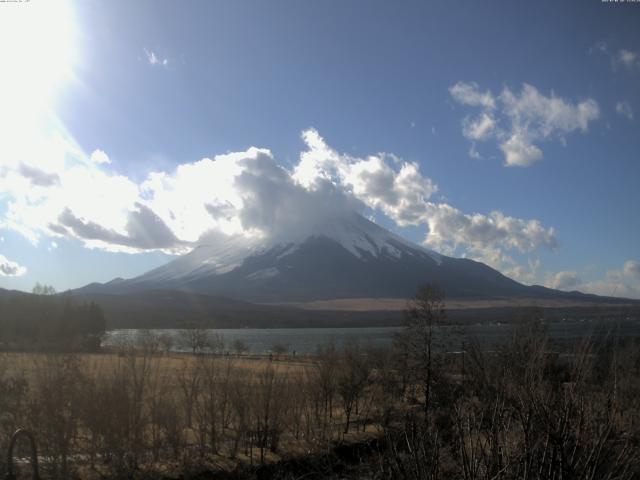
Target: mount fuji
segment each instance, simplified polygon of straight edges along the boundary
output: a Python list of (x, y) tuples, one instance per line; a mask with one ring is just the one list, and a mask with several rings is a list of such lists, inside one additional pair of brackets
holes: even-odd
[(264, 303), (303, 302), (333, 299), (362, 298), (407, 298), (413, 295), (419, 286), (426, 283), (435, 283), (445, 291), (447, 298), (474, 299), (511, 298), (592, 299), (598, 297), (577, 292), (563, 292), (539, 286), (526, 286), (511, 279), (485, 264), (468, 259), (448, 257), (417, 245), (385, 229), (356, 213), (350, 213), (326, 219), (294, 235), (264, 238), (222, 237), (194, 249), (189, 253), (138, 277), (127, 280), (117, 279), (104, 284), (91, 284), (75, 291), (84, 294), (117, 294), (156, 290), (174, 290), (206, 295), (222, 296), (244, 301)]

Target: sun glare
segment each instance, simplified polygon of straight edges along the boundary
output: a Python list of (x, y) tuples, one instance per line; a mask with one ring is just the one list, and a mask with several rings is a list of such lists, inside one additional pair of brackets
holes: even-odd
[(27, 3), (4, 3), (0, 12), (0, 118), (4, 132), (20, 129), (31, 129), (41, 121), (43, 116), (52, 108), (56, 93), (65, 80), (71, 76), (74, 59), (74, 23), (70, 4), (66, 1), (33, 0)]

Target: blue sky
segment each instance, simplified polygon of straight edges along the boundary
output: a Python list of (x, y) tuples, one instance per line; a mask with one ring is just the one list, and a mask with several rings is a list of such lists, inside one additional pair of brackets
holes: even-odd
[[(596, 0), (567, 2), (409, 2), (368, 1), (37, 2), (0, 6), (0, 17), (17, 27), (3, 36), (1, 55), (13, 59), (14, 73), (0, 98), (13, 106), (3, 111), (3, 134), (18, 139), (0, 155), (0, 287), (29, 290), (37, 280), (62, 290), (112, 278), (135, 276), (194, 246), (210, 229), (245, 233), (256, 228), (242, 213), (246, 191), (212, 194), (213, 201), (233, 204), (237, 218), (226, 225), (189, 215), (194, 209), (185, 204), (182, 222), (165, 202), (189, 194), (191, 201), (207, 202), (176, 169), (208, 157), (217, 165), (199, 165), (199, 177), (216, 192), (223, 178), (234, 182), (219, 155), (259, 147), (305, 191), (316, 191), (329, 176), (336, 189), (355, 198), (366, 215), (414, 241), (443, 252), (480, 259), (523, 282), (640, 298), (640, 157), (640, 3), (602, 3)], [(149, 186), (150, 172), (164, 172), (163, 187)], [(14, 119), (27, 103), (29, 118), (16, 126)], [(161, 242), (135, 239), (143, 227), (142, 237), (164, 236)], [(27, 33), (36, 39), (26, 42), (14, 41)], [(380, 185), (394, 190), (380, 195)], [(132, 217), (140, 229), (129, 230)], [(32, 144), (45, 145), (25, 154)]]

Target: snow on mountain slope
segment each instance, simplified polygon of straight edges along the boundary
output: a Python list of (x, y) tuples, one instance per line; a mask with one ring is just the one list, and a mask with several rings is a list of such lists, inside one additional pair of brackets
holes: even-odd
[(316, 226), (307, 237), (326, 237), (338, 243), (344, 248), (358, 258), (369, 255), (375, 258), (385, 256), (400, 258), (403, 252), (411, 252), (429, 255), (436, 263), (441, 263), (441, 255), (431, 250), (420, 247), (364, 218), (360, 215), (355, 214), (348, 217), (337, 218)]
[(241, 265), (244, 259), (259, 251), (265, 247), (262, 239), (248, 239), (244, 237), (227, 237), (218, 239), (218, 241), (210, 244), (205, 244), (197, 247), (189, 253), (131, 280), (132, 283), (161, 282), (183, 280), (190, 277), (204, 277), (212, 275), (218, 275), (226, 273)]
[[(435, 252), (418, 246), (390, 232), (359, 215), (354, 214), (347, 217), (336, 218), (317, 225), (311, 230), (295, 237), (280, 236), (275, 239), (236, 237), (217, 237), (215, 242), (197, 247), (193, 251), (143, 275), (132, 280), (133, 283), (177, 281), (182, 280), (192, 281), (202, 278), (228, 273), (241, 266), (247, 258), (277, 251), (276, 258), (280, 260), (294, 253), (311, 238), (326, 238), (338, 244), (358, 259), (383, 257), (400, 258), (403, 254), (428, 256), (439, 264), (442, 260), (442, 256)], [(278, 274), (278, 270), (271, 267), (264, 272), (257, 270), (248, 274), (247, 278), (256, 279), (270, 278)]]

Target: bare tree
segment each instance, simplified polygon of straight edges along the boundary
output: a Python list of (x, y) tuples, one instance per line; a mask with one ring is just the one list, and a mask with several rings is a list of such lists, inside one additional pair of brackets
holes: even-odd
[(222, 334), (218, 333), (211, 332), (207, 332), (207, 348), (209, 352), (214, 354), (219, 355), (223, 353), (225, 349), (225, 340)]
[(196, 435), (198, 439), (202, 454), (204, 454), (205, 445), (209, 445), (210, 453), (217, 453), (224, 434), (224, 429), (229, 425), (230, 399), (230, 391), (231, 377), (237, 373), (232, 369), (231, 359), (222, 359), (211, 356), (205, 356), (197, 360), (201, 379), (201, 387), (195, 405), (195, 414), (198, 424)]
[(343, 410), (345, 415), (345, 422), (344, 433), (348, 433), (352, 414), (354, 407), (357, 409), (358, 402), (368, 382), (371, 369), (369, 361), (367, 357), (359, 346), (355, 343), (349, 343), (344, 346), (337, 374), (337, 391), (342, 403)]
[(416, 295), (408, 303), (404, 313), (404, 331), (399, 335), (398, 340), (400, 347), (406, 353), (410, 370), (415, 373), (414, 381), (422, 389), (424, 412), (428, 416), (431, 400), (433, 372), (433, 341), (434, 327), (445, 320), (444, 292), (436, 285), (427, 285), (420, 288)]
[(170, 333), (163, 333), (159, 335), (158, 340), (163, 350), (167, 353), (171, 352), (175, 343), (174, 338)]
[(192, 328), (186, 328), (181, 330), (179, 336), (182, 345), (188, 348), (194, 355), (203, 351), (209, 346), (209, 336), (207, 330), (204, 328), (195, 326)]
[(150, 330), (146, 329), (136, 330), (135, 345), (140, 348), (145, 352), (150, 355), (155, 355), (159, 351), (161, 344), (159, 336)]
[(253, 426), (252, 431), (257, 441), (260, 453), (260, 462), (264, 463), (265, 448), (269, 448), (273, 452), (277, 451), (284, 421), (284, 409), (283, 394), (285, 390), (285, 380), (272, 365), (267, 365), (257, 376), (253, 391)]
[(183, 365), (177, 370), (177, 376), (176, 380), (180, 393), (181, 405), (185, 415), (186, 426), (190, 428), (193, 423), (193, 416), (194, 406), (200, 393), (202, 380), (201, 375), (201, 370), (197, 368), (189, 361), (185, 361)]
[(232, 347), (235, 352), (237, 356), (241, 356), (243, 354), (248, 352), (249, 351), (249, 347), (247, 343), (243, 340), (241, 339), (237, 339), (232, 342)]
[(55, 295), (56, 291), (54, 287), (49, 285), (44, 284), (40, 284), (38, 281), (33, 288), (32, 293), (36, 295)]
[(312, 381), (316, 388), (317, 393), (316, 414), (316, 423), (320, 425), (321, 429), (321, 438), (325, 440), (333, 415), (333, 404), (337, 388), (337, 375), (339, 367), (339, 358), (334, 342), (330, 342), (326, 344), (318, 346), (316, 356), (314, 361), (315, 375)]
[(271, 352), (277, 356), (278, 358), (283, 355), (287, 353), (289, 351), (289, 347), (287, 345), (279, 343), (275, 343), (271, 348)]
[(245, 369), (237, 369), (234, 375), (229, 378), (229, 395), (233, 419), (233, 427), (235, 430), (231, 452), (231, 457), (235, 458), (241, 446), (244, 446), (244, 452), (252, 461), (251, 451), (253, 444), (253, 436), (251, 430), (252, 419), (254, 415), (253, 410), (254, 403), (253, 398), (254, 385), (251, 377)]

